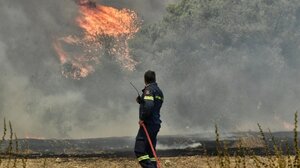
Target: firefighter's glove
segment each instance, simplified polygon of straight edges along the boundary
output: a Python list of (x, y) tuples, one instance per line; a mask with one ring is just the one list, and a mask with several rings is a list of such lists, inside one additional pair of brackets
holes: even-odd
[(138, 124), (140, 125), (140, 126), (144, 124), (144, 121), (143, 120), (139, 120)]
[(142, 96), (138, 96), (136, 99), (136, 101), (138, 104), (142, 104), (144, 102), (142, 98), (140, 97)]

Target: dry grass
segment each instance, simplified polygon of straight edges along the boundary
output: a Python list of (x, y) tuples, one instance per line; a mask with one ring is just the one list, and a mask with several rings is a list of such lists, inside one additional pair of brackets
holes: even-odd
[[(261, 168), (265, 167), (272, 168), (300, 168), (300, 151), (298, 145), (299, 144), (298, 139), (298, 113), (296, 111), (294, 121), (294, 143), (293, 156), (287, 144), (278, 143), (272, 133), (270, 129), (268, 131), (271, 136), (272, 145), (269, 144), (264, 132), (260, 124), (258, 126), (261, 136), (261, 140), (257, 142), (262, 146), (266, 155), (265, 157), (261, 157), (254, 154), (254, 153), (248, 145), (245, 145), (245, 140), (241, 139), (240, 141), (239, 148), (238, 152), (235, 153), (233, 157), (228, 155), (228, 149), (226, 143), (222, 142), (221, 144), (220, 139), (219, 131), (217, 125), (215, 127), (216, 140), (217, 148), (217, 159), (211, 159), (208, 157), (207, 163), (208, 167), (229, 168), (246, 168), (250, 167)], [(283, 147), (285, 144), (288, 149), (286, 154), (284, 154)]]
[[(90, 168), (141, 168), (135, 158), (112, 158), (108, 159), (102, 158), (61, 158), (57, 159), (48, 158), (45, 166), (45, 159), (41, 158), (42, 159), (27, 159), (27, 167), (30, 168)], [(202, 156), (191, 156), (187, 157), (176, 157), (166, 158), (168, 157), (161, 158), (162, 166), (164, 168), (209, 168), (209, 165), (207, 163), (207, 158)], [(244, 164), (242, 161), (239, 167), (256, 168), (258, 167), (256, 164), (257, 161), (253, 158), (246, 156)], [(210, 163), (213, 168), (220, 168), (219, 161), (219, 157), (209, 157)], [(236, 157), (232, 156), (234, 157), (229, 157), (231, 163), (230, 168), (236, 168)], [(268, 162), (268, 158), (264, 157), (256, 156), (259, 160), (263, 161)], [(3, 159), (3, 166), (0, 166), (1, 168), (5, 168), (8, 161), (7, 159)], [(22, 164), (21, 160), (18, 160), (16, 168), (22, 168)], [(275, 166), (279, 167), (276, 157), (274, 155), (273, 159), (275, 160)], [(270, 167), (272, 165), (266, 165), (266, 167)], [(286, 162), (288, 159), (286, 156), (285, 158)], [(261, 167), (265, 166), (260, 166)]]
[[(109, 159), (99, 158), (86, 158), (88, 159), (80, 158), (62, 158), (50, 159), (48, 158), (46, 162), (46, 167), (44, 164), (44, 159), (27, 159), (27, 168), (42, 168), (44, 167), (49, 168), (141, 168), (135, 158), (113, 158)], [(208, 168), (206, 162), (206, 158), (204, 157), (190, 156), (192, 157), (182, 157), (162, 158), (161, 161), (164, 168)], [(22, 168), (22, 161), (18, 160), (16, 168)], [(3, 165), (7, 165), (8, 159), (3, 160)], [(0, 166), (4, 168), (7, 166)]]
[[(228, 145), (225, 141), (221, 141), (218, 126), (215, 125), (217, 156), (197, 156), (183, 157), (161, 158), (162, 167), (165, 168), (265, 168), (263, 167), (272, 168), (300, 168), (300, 151), (298, 145), (298, 112), (295, 113), (294, 140), (294, 148), (290, 150), (287, 145), (288, 150), (287, 155), (284, 155), (282, 146), (287, 144), (278, 143), (272, 134), (270, 130), (268, 130), (271, 137), (272, 146), (267, 143), (268, 140), (262, 128), (258, 123), (258, 128), (262, 137), (259, 139), (251, 137), (243, 137), (237, 143), (233, 144), (233, 147), (238, 147), (238, 150), (231, 156), (228, 151)], [(17, 136), (13, 131), (11, 122), (9, 120), (9, 138), (6, 140), (7, 130), (6, 120), (4, 119), (3, 135), (0, 144), (2, 145), (0, 159), (0, 168), (138, 168), (140, 167), (136, 159), (132, 158), (107, 158), (109, 159), (101, 158), (56, 158), (28, 159), (25, 157), (17, 158), (15, 154), (26, 154), (29, 150), (20, 151)], [(263, 147), (267, 155), (264, 157), (258, 156), (254, 154), (250, 147), (257, 144), (257, 147)], [(3, 146), (5, 141), (7, 146)], [(295, 153), (293, 155), (289, 153)]]

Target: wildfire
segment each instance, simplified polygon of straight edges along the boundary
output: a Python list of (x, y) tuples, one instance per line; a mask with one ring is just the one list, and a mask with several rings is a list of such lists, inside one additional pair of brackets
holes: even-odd
[(62, 65), (62, 73), (65, 77), (69, 77), (75, 79), (80, 79), (85, 77), (95, 71), (95, 66), (100, 63), (101, 56), (110, 55), (120, 64), (122, 68), (131, 71), (135, 69), (137, 62), (133, 60), (129, 53), (128, 40), (132, 38), (139, 29), (139, 21), (136, 13), (128, 9), (121, 9), (121, 10), (111, 7), (98, 5), (94, 2), (87, 0), (80, 0), (77, 2), (79, 5), (79, 15), (75, 20), (77, 24), (82, 31), (83, 32), (81, 36), (74, 35), (65, 36), (67, 37), (58, 38), (54, 41), (53, 46), (58, 55), (60, 61)]

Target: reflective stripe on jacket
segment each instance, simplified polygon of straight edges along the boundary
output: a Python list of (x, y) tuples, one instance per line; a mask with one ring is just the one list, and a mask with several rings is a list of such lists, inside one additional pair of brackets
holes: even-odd
[(143, 120), (145, 124), (151, 125), (152, 124), (161, 124), (160, 115), (160, 110), (163, 103), (164, 97), (162, 92), (158, 86), (157, 83), (150, 83), (152, 84), (148, 84), (143, 90), (143, 93), (141, 97), (143, 101), (142, 102), (140, 105), (139, 114), (140, 121), (141, 120)]

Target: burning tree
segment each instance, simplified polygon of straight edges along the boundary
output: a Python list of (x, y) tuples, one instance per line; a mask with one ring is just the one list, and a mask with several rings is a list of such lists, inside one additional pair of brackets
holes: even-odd
[(57, 53), (62, 65), (62, 73), (66, 78), (80, 79), (85, 77), (95, 71), (95, 65), (99, 64), (102, 56), (105, 55), (113, 56), (116, 61), (120, 64), (123, 69), (133, 71), (137, 63), (129, 54), (128, 42), (139, 29), (140, 25), (137, 15), (135, 12), (128, 9), (123, 9), (119, 10), (112, 7), (98, 5), (94, 2), (86, 0), (81, 0), (76, 2), (80, 5), (79, 10), (80, 15), (76, 19), (76, 23), (83, 32), (82, 36), (73, 35), (75, 36), (68, 36), (56, 39), (53, 44), (54, 48)]

